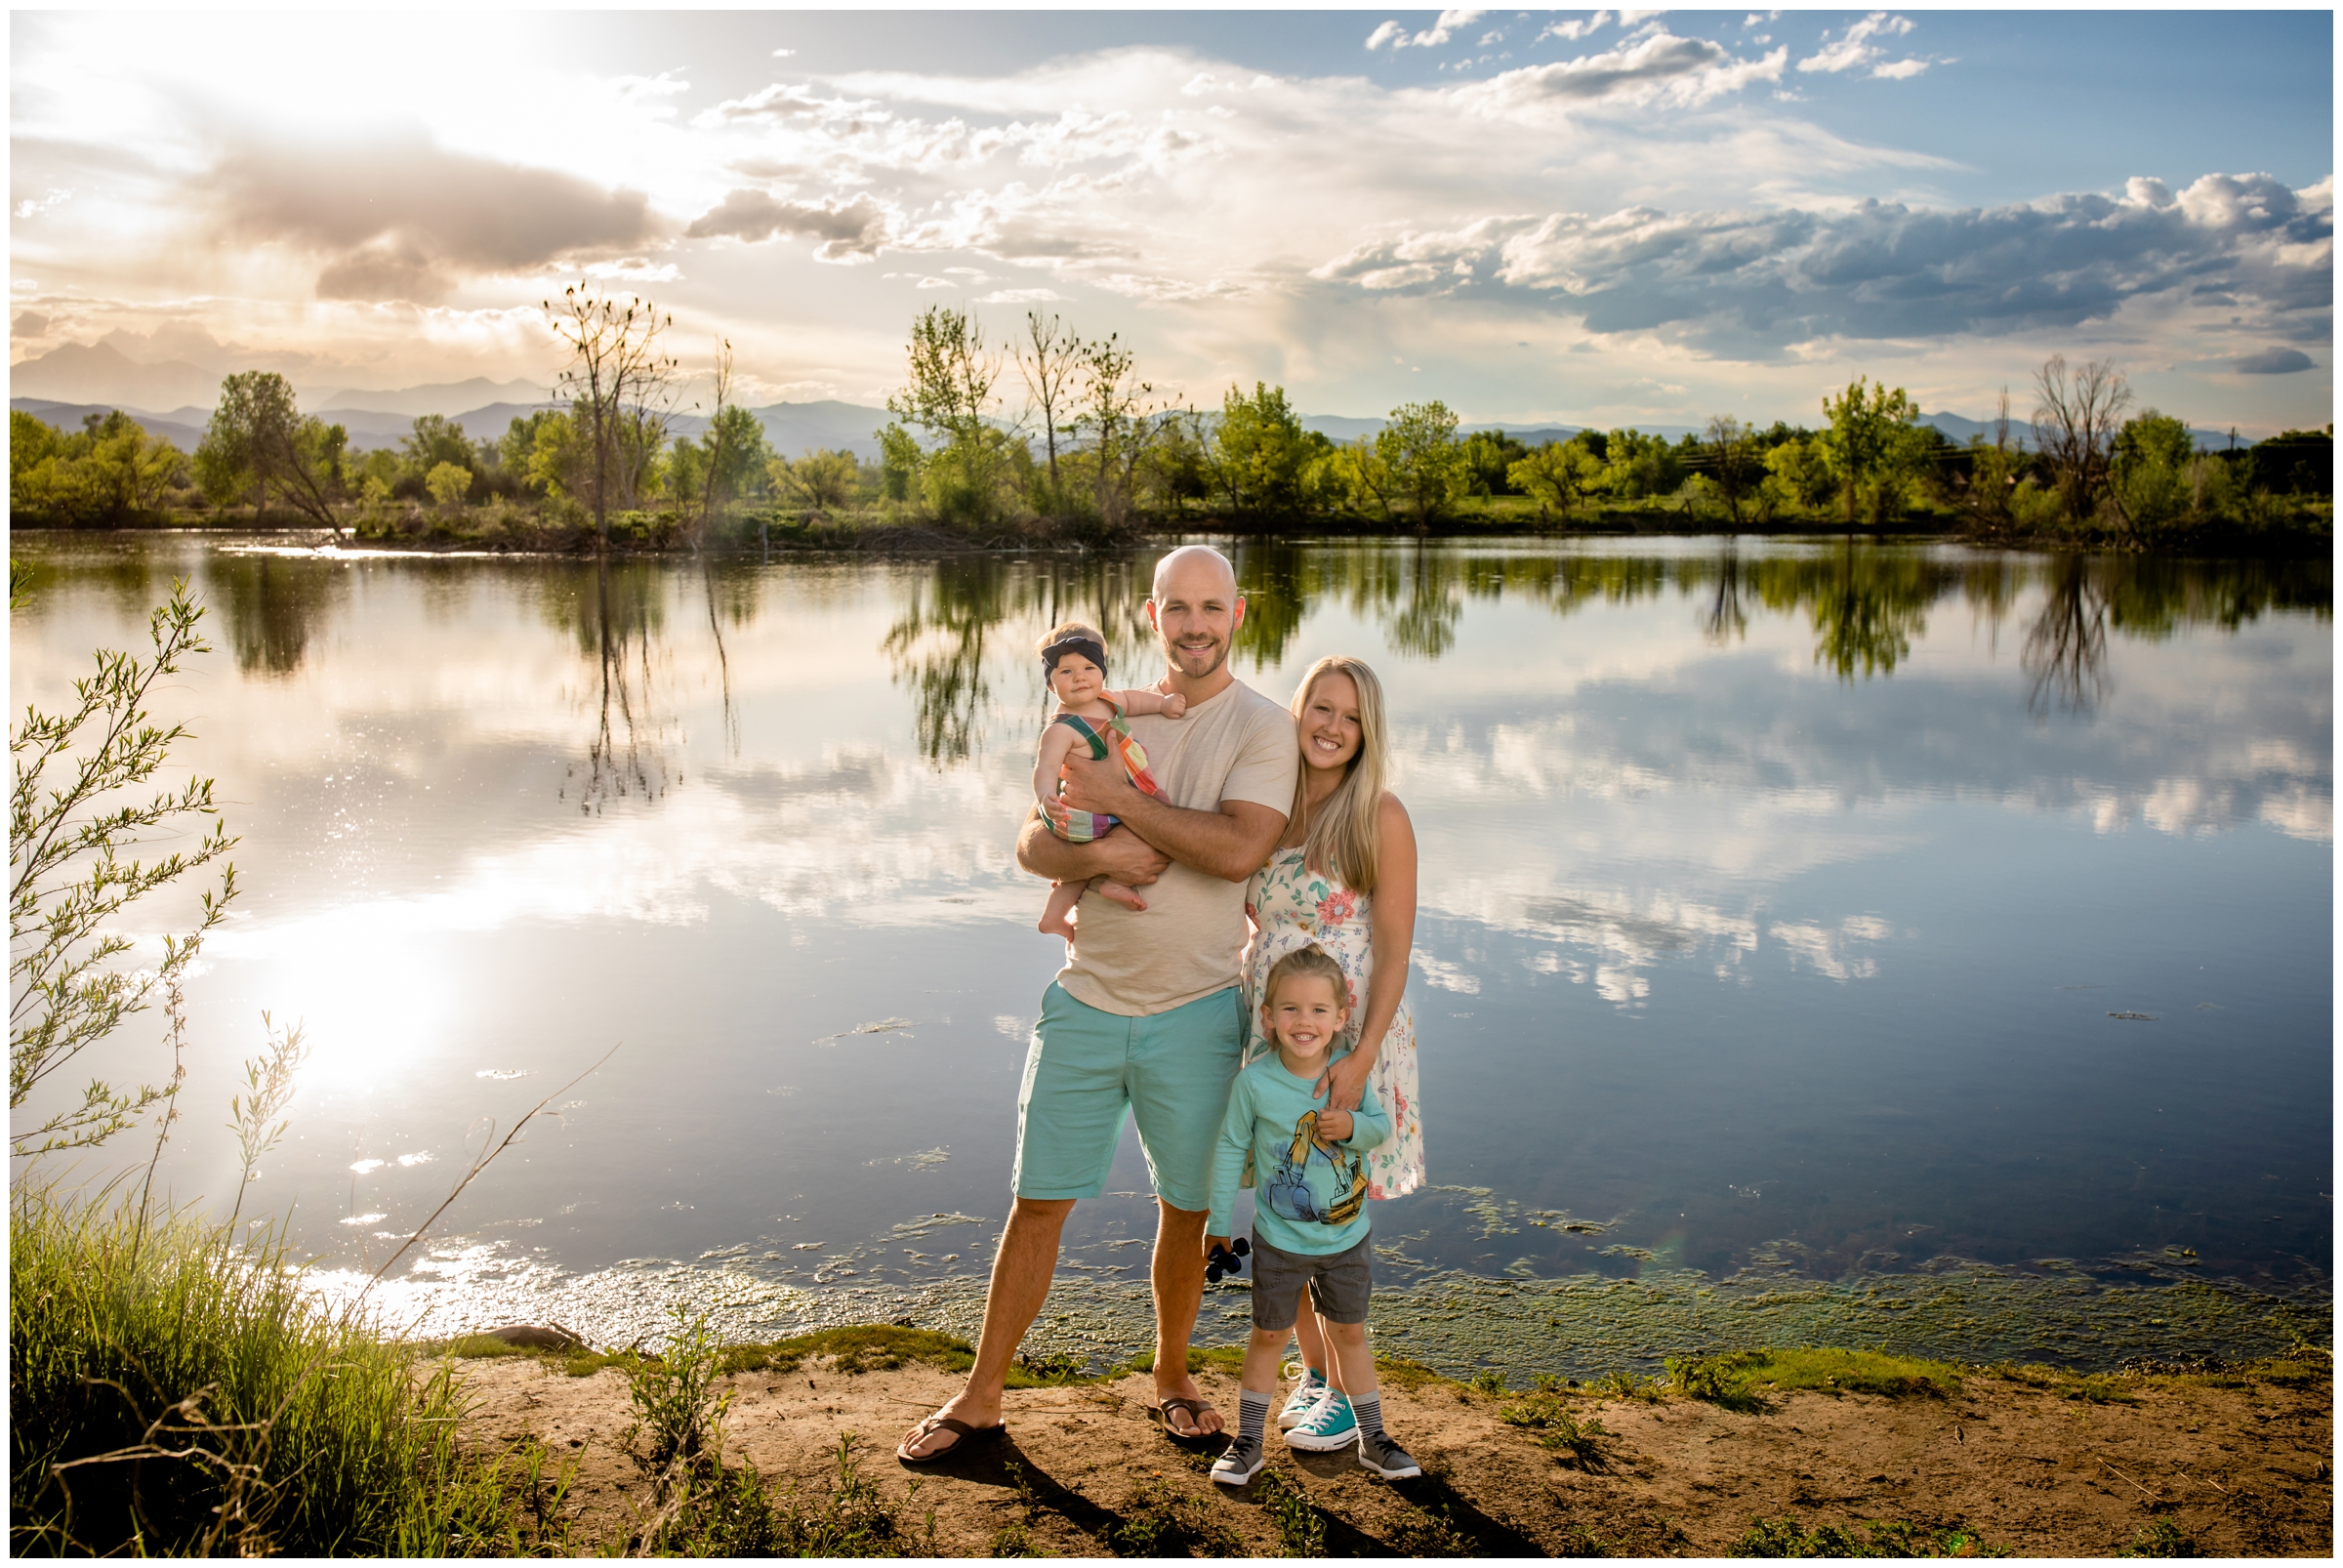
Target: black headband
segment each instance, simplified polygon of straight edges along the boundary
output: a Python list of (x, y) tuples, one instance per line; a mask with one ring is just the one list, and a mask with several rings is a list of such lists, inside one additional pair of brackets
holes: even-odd
[(1068, 653), (1079, 653), (1089, 658), (1103, 672), (1107, 666), (1106, 652), (1102, 643), (1096, 639), (1079, 634), (1069, 634), (1044, 647), (1042, 653), (1046, 676), (1052, 675), (1059, 658)]

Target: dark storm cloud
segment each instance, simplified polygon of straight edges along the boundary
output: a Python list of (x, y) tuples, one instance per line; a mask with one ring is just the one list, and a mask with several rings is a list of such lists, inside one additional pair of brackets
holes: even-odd
[(663, 226), (640, 191), (607, 189), (576, 177), (448, 151), (419, 138), (355, 145), (276, 146), (239, 150), (220, 159), (205, 181), (225, 231), (241, 240), (290, 243), (331, 256), (317, 281), (320, 298), (443, 300), (466, 274), (534, 268), (578, 254), (611, 254), (661, 236)]
[(2281, 338), (2320, 342), (2332, 330), (2332, 205), (2322, 186), (2301, 193), (2259, 176), (2206, 176), (2175, 197), (2152, 182), (2138, 182), (2129, 201), (2086, 193), (2006, 208), (1931, 211), (1870, 201), (1851, 210), (1668, 214), (1642, 207), (1612, 214), (1491, 218), (1449, 232), (1410, 233), (1362, 246), (1313, 274), (1376, 289), (1540, 297), (1603, 333), (1667, 329), (1710, 351), (1758, 359), (1810, 338), (1904, 339), (2066, 327), (2111, 315), (2128, 301), (2145, 295), (2226, 296)]
[(782, 200), (755, 189), (733, 189), (719, 205), (694, 221), (684, 232), (687, 238), (729, 236), (753, 243), (788, 235), (820, 239), (814, 258), (827, 262), (859, 262), (873, 260), (888, 235), (888, 213), (867, 194), (846, 201), (803, 202)]

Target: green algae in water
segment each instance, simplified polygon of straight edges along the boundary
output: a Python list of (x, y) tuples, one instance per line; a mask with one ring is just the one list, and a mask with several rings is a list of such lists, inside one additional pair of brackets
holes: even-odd
[[(1744, 1347), (1826, 1345), (1969, 1364), (2038, 1363), (2089, 1372), (2130, 1361), (2247, 1360), (2281, 1356), (2298, 1342), (2330, 1343), (2330, 1304), (2323, 1292), (2281, 1297), (2208, 1282), (2105, 1283), (2076, 1272), (2036, 1274), (1967, 1262), (1929, 1271), (1821, 1283), (1755, 1268), (1716, 1280), (1698, 1270), (1652, 1268), (1635, 1281), (1589, 1275), (1544, 1280), (1446, 1273), (1377, 1293), (1370, 1321), (1384, 1352), (1458, 1378), (1490, 1369), (1521, 1382), (1541, 1375), (1591, 1380), (1622, 1369), (1657, 1374), (1665, 1360)], [(646, 1272), (629, 1287), (608, 1273), (576, 1283), (589, 1289), (539, 1303), (533, 1320), (555, 1315), (598, 1343), (629, 1343), (665, 1302), (701, 1293), (727, 1340), (766, 1341), (859, 1324), (904, 1322), (973, 1342), (981, 1325), (986, 1279), (973, 1274), (914, 1284), (778, 1291), (729, 1271), (668, 1269)], [(1128, 1362), (1151, 1347), (1152, 1312), (1146, 1281), (1061, 1276), (1022, 1348), (1036, 1358), (1070, 1357), (1091, 1372)], [(1251, 1328), (1249, 1291), (1208, 1287), (1194, 1341), (1201, 1348), (1241, 1345)], [(446, 1325), (450, 1334), (489, 1325), (484, 1320)]]

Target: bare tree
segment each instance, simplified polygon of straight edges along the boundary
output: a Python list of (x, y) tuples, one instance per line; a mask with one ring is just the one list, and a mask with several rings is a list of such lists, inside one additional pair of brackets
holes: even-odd
[(1063, 328), (1054, 313), (1045, 322), (1039, 312), (1029, 312), (1027, 342), (1013, 346), (1014, 357), (1027, 390), (1031, 407), (1039, 412), (1045, 443), (1052, 503), (1059, 497), (1058, 435), (1071, 431), (1072, 426), (1061, 426), (1061, 418), (1071, 411), (1071, 382), (1083, 359), (1084, 348), (1077, 334)]
[(2071, 371), (2063, 355), (2053, 354), (2035, 376), (2038, 402), (2034, 415), (2039, 451), (2052, 473), (2072, 521), (2086, 522), (2096, 499), (2104, 493), (2112, 498), (2127, 534), (2137, 535), (2110, 485), (2115, 438), (2132, 397), (2125, 378), (2108, 361), (2088, 361)]
[(678, 361), (660, 352), (657, 339), (674, 321), (637, 297), (623, 306), (579, 284), (565, 288), (562, 304), (543, 303), (556, 336), (571, 357), (557, 384), (571, 396), (585, 429), (597, 544), (606, 549), (608, 501), (615, 488), (624, 506), (632, 503), (642, 467), (664, 441)]
[(733, 377), (733, 357), (729, 340), (719, 340), (714, 373), (714, 408), (708, 433), (709, 448), (699, 522), (694, 539), (695, 550), (713, 516), (720, 479), (724, 474), (729, 426), (725, 418)]
[(1738, 419), (1729, 415), (1715, 415), (1707, 422), (1706, 442), (1712, 464), (1710, 475), (1735, 525), (1741, 523), (1743, 503), (1761, 471), (1751, 432)]
[(1137, 466), (1159, 429), (1153, 386), (1134, 377), (1135, 353), (1120, 345), (1117, 334), (1081, 348), (1082, 408), (1078, 423), (1089, 435), (1096, 465), (1096, 501), (1101, 519), (1110, 526), (1119, 524), (1129, 512)]

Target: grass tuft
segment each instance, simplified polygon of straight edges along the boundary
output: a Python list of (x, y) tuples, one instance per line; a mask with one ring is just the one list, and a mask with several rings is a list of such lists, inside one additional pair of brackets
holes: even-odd
[(1564, 1395), (1549, 1388), (1534, 1391), (1516, 1402), (1500, 1406), (1497, 1416), (1501, 1423), (1534, 1430), (1541, 1447), (1573, 1455), (1583, 1467), (1592, 1469), (1604, 1465), (1598, 1443), (1610, 1434), (1597, 1417), (1581, 1421), (1564, 1405)]
[(2201, 1554), (2193, 1540), (2168, 1520), (2159, 1518), (2143, 1525), (2136, 1532), (2131, 1543), (2114, 1553), (2121, 1557), (2150, 1558), (2192, 1558)]
[(1751, 1528), (1728, 1547), (1728, 1555), (1747, 1558), (1914, 1558), (2006, 1556), (2009, 1548), (1986, 1545), (1975, 1533), (1957, 1524), (1931, 1530), (1901, 1521), (1867, 1520), (1860, 1535), (1854, 1529), (1827, 1523), (1804, 1530), (1793, 1517), (1753, 1519)]
[(1296, 1485), (1276, 1469), (1265, 1469), (1256, 1483), (1256, 1496), (1267, 1506), (1279, 1533), (1282, 1555), (1290, 1557), (1322, 1557), (1326, 1555), (1326, 1519)]
[(1767, 1408), (1766, 1393), (1808, 1390), (1835, 1395), (1853, 1392), (1895, 1397), (1917, 1395), (1943, 1398), (1959, 1392), (1962, 1371), (1948, 1363), (1859, 1349), (1798, 1348), (1728, 1352), (1708, 1357), (1669, 1357), (1665, 1363), (1673, 1387), (1682, 1394), (1748, 1414)]
[(467, 1458), (455, 1440), (462, 1400), (454, 1363), (377, 1337), (369, 1319), (317, 1299), (275, 1242), (231, 1249), (225, 1231), (181, 1213), (141, 1219), (135, 1209), (74, 1204), (44, 1184), (25, 1183), (13, 1195), (10, 1255), (11, 1546), (18, 1552), (272, 1552), (290, 1555), (518, 1555), (550, 1543), (512, 1491), (527, 1457)]

